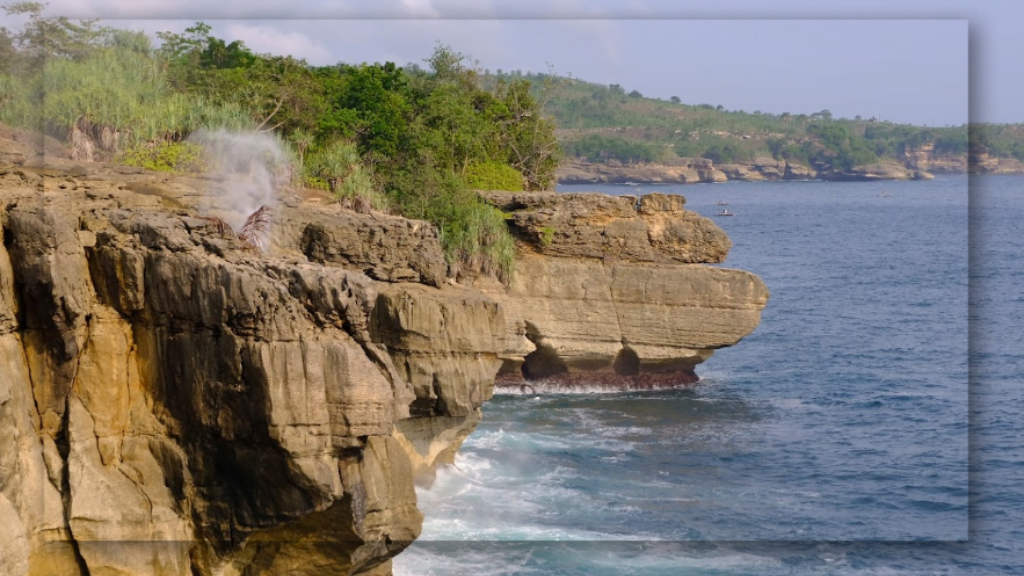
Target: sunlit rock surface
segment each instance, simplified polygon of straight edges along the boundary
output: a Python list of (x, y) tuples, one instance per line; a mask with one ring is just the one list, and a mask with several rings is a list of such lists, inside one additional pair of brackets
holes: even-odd
[(36, 155), (32, 141), (13, 142), (7, 131), (0, 174), (0, 436), (0, 573), (43, 575), (204, 575), (390, 574), (390, 559), (418, 536), (423, 518), (416, 506), (414, 479), (429, 480), (438, 462), (446, 462), (479, 420), (481, 404), (491, 395), (506, 323), (498, 305), (475, 291), (450, 286), (435, 230), (428, 224), (376, 213), (362, 214), (286, 194), (273, 208), (272, 246), (267, 254), (249, 248), (211, 217), (232, 207), (218, 204), (219, 179), (176, 177), (105, 164), (75, 164), (55, 150)]
[(222, 219), (234, 210), (224, 177), (184, 177), (107, 164), (74, 162), (56, 142), (0, 126), (0, 439), (0, 574), (44, 576), (240, 576), (390, 574), (391, 559), (419, 535), (422, 522), (413, 483), (428, 483), (477, 425), (500, 370), (502, 383), (526, 386), (549, 380), (597, 382), (632, 388), (693, 382), (695, 365), (754, 329), (768, 294), (752, 274), (708, 266), (726, 258), (730, 240), (713, 223), (685, 210), (682, 197), (530, 194), (488, 196), (506, 211), (520, 251), (515, 278), (509, 286), (480, 277), (473, 288), (452, 282), (433, 226), (381, 213), (350, 211), (321, 197), (283, 190), (274, 205), (267, 252), (248, 248)]
[(522, 390), (589, 388), (639, 389), (696, 383), (695, 366), (709, 357), (715, 349), (735, 344), (757, 327), (769, 293), (762, 280), (749, 272), (719, 268), (705, 264), (723, 262), (732, 243), (714, 222), (684, 209), (684, 197), (660, 194), (615, 197), (598, 194), (512, 193), (481, 193), (491, 203), (510, 213), (509, 223), (519, 243), (515, 278), (507, 290), (486, 279), (477, 284), (504, 306), (508, 326), (499, 385)]

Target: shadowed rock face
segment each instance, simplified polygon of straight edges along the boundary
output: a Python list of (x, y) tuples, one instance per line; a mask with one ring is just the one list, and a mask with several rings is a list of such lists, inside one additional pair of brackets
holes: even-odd
[(509, 221), (520, 245), (515, 277), (507, 291), (483, 279), (477, 284), (505, 308), (508, 335), (498, 385), (522, 388), (525, 379), (534, 391), (550, 384), (560, 388), (604, 387), (638, 389), (696, 383), (695, 365), (709, 358), (715, 349), (733, 345), (756, 328), (769, 293), (759, 277), (744, 271), (717, 268), (703, 264), (723, 261), (731, 245), (726, 234), (710, 220), (685, 210), (682, 196), (651, 194), (640, 197), (614, 197), (598, 194), (508, 193), (487, 192), (481, 195), (500, 209), (512, 212)]
[(419, 535), (422, 517), (416, 506), (413, 479), (428, 481), (438, 462), (447, 462), (480, 418), (480, 405), (490, 396), (506, 323), (498, 305), (475, 291), (448, 286), (436, 234), (428, 224), (377, 214), (361, 214), (289, 199), (273, 210), (277, 235), (269, 255), (250, 251), (229, 231), (199, 217), (200, 191), (217, 187), (218, 182), (151, 174), (123, 174), (120, 167), (48, 159), (48, 167), (32, 166), (23, 153), (17, 165), (0, 165), (0, 435), (0, 573), (43, 575), (200, 575), (387, 574), (393, 557)]

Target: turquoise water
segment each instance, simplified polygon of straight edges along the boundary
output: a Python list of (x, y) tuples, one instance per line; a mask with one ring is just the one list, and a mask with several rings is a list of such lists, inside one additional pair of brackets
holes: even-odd
[[(698, 370), (703, 382), (693, 390), (608, 394), (499, 396), (484, 406), (484, 421), (431, 489), (418, 492), (426, 518), (422, 538), (394, 561), (396, 575), (461, 574), (965, 574), (1024, 573), (1022, 472), (1024, 455), (1019, 431), (1022, 299), (1019, 288), (1024, 269), (1016, 259), (1024, 244), (1012, 225), (1024, 215), (1024, 203), (1016, 196), (1024, 177), (972, 178), (969, 239), (967, 177), (941, 177), (929, 182), (843, 183), (742, 183), (638, 188), (686, 195), (689, 208), (712, 218), (727, 204), (734, 217), (717, 217), (735, 244), (725, 266), (750, 270), (762, 276), (773, 294), (759, 328), (735, 347), (721, 350)], [(605, 186), (600, 191), (636, 194), (635, 187)]]

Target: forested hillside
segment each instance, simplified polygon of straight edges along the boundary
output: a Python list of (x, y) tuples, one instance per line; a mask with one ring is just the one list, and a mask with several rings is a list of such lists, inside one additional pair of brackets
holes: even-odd
[(842, 169), (881, 161), (904, 162), (923, 151), (940, 158), (966, 158), (969, 150), (973, 154), (1024, 161), (1024, 125), (987, 125), (928, 127), (894, 123), (872, 118), (835, 118), (828, 109), (810, 113), (769, 113), (727, 110), (717, 104), (685, 104), (679, 97), (663, 100), (644, 97), (641, 93), (616, 84), (604, 85), (554, 75), (499, 72), (487, 74), (488, 83), (524, 78), (529, 80), (558, 126), (558, 138), (568, 156), (598, 162), (645, 163), (669, 162), (677, 158), (705, 158), (717, 163), (748, 163), (762, 157), (810, 166), (830, 165)]

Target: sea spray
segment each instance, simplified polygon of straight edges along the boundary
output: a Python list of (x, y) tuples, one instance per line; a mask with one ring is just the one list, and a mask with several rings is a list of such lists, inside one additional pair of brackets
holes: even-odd
[[(241, 233), (249, 217), (265, 206), (272, 210), (277, 204), (276, 190), (290, 181), (295, 160), (289, 150), (273, 134), (257, 132), (233, 132), (225, 130), (210, 131), (202, 130), (193, 134), (189, 139), (203, 147), (211, 166), (208, 177), (219, 184), (208, 189), (201, 204), (201, 209), (209, 215), (218, 217), (231, 226), (236, 233)], [(269, 230), (263, 235), (261, 248), (265, 249), (270, 244)]]

